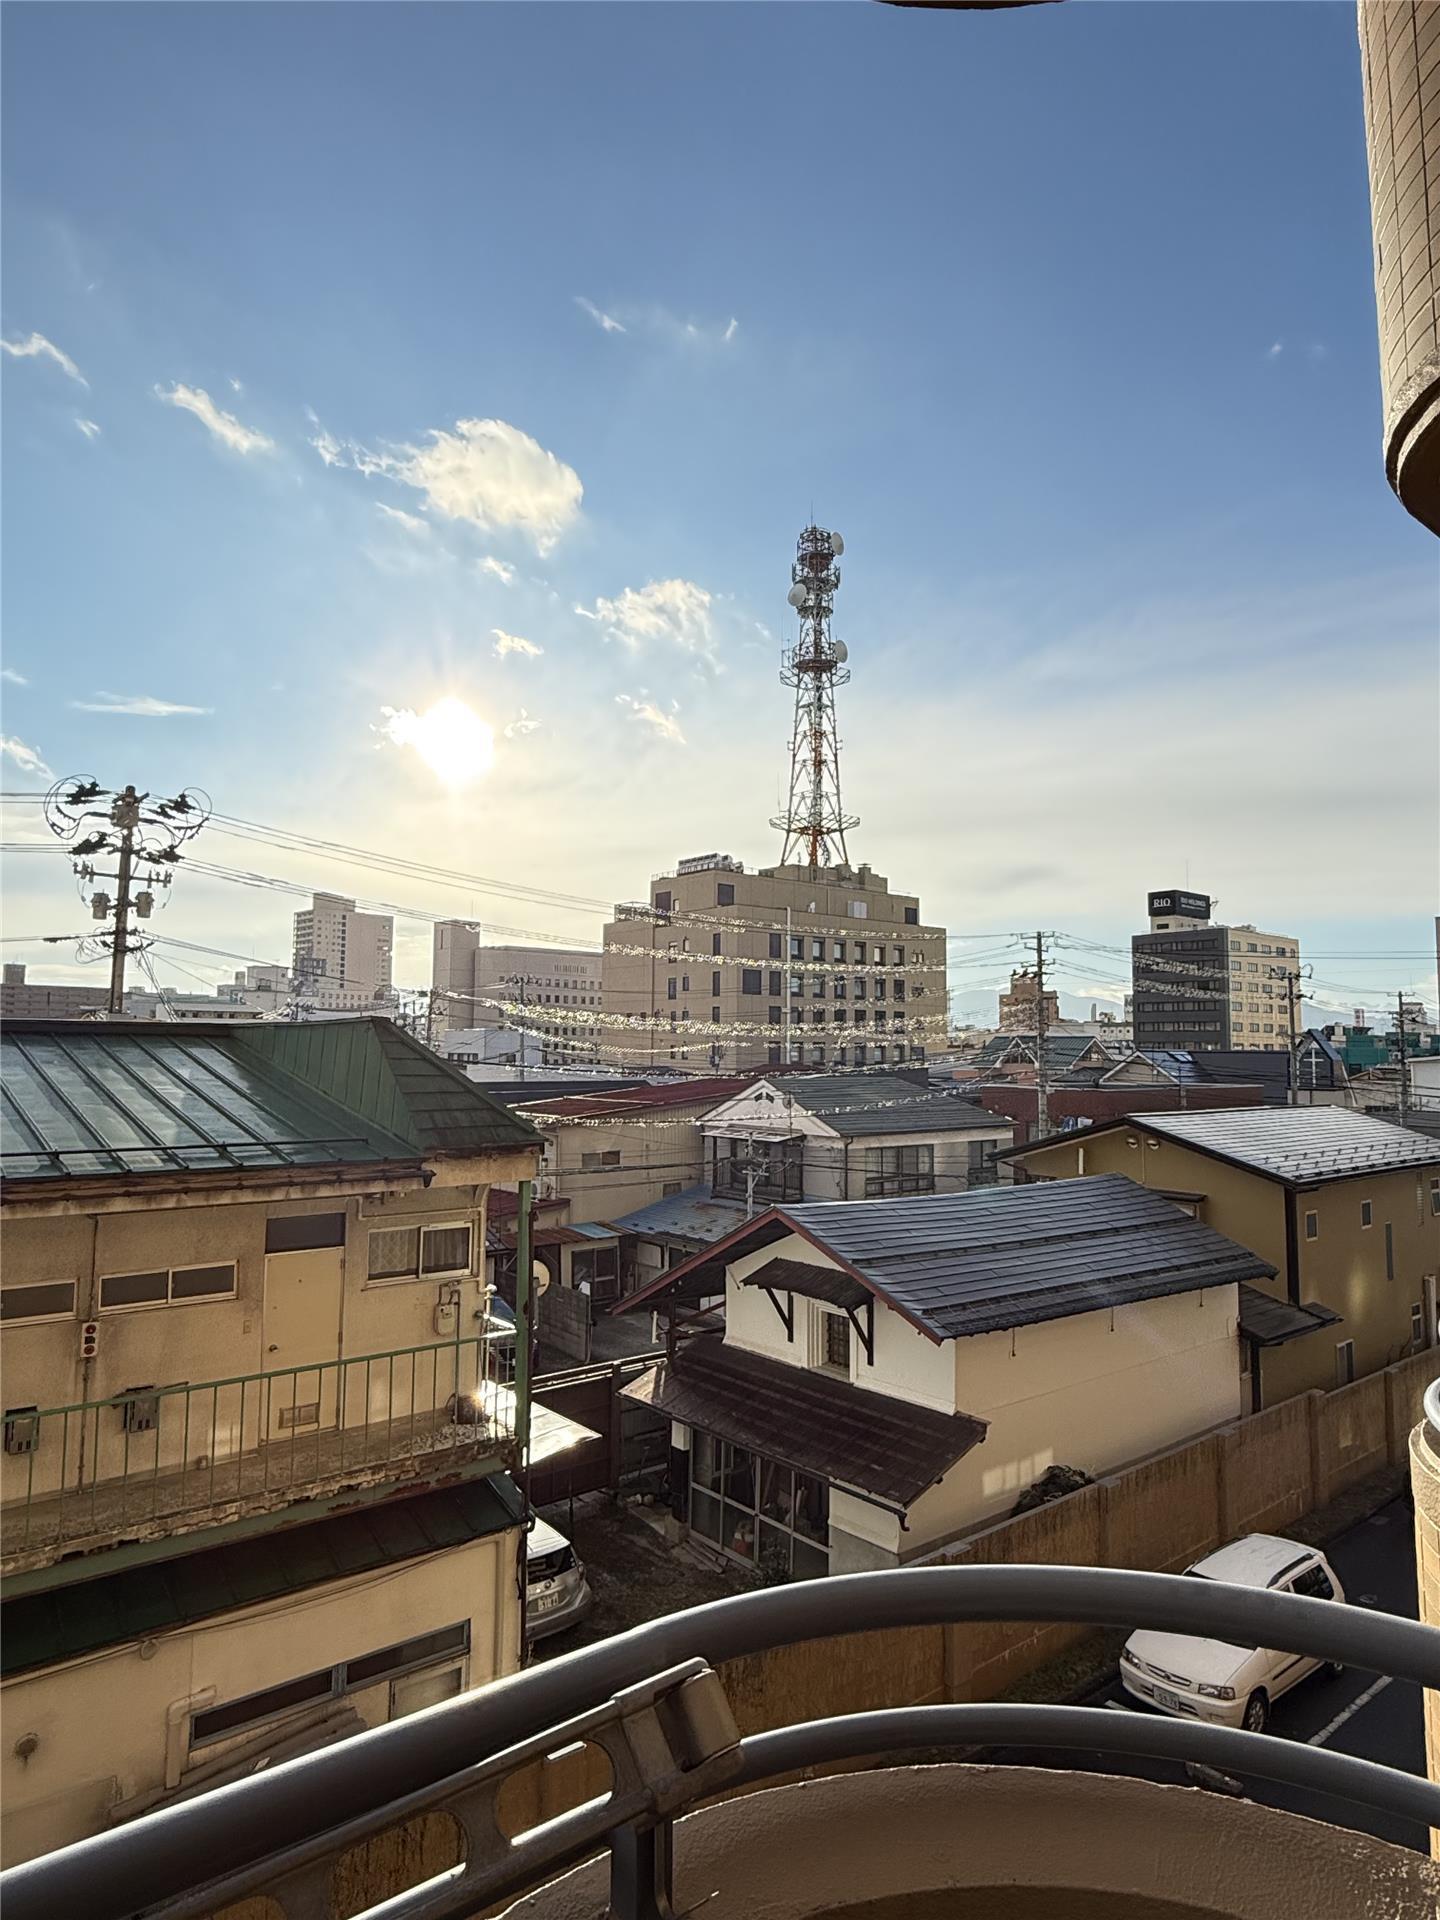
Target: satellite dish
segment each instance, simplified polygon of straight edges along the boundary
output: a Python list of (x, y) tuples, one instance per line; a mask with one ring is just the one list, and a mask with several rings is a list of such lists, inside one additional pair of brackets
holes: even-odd
[(805, 605), (808, 597), (806, 588), (798, 583), (791, 588), (787, 596), (787, 601), (793, 608), (800, 609)]
[(837, 532), (831, 532), (829, 539), (832, 553), (838, 557), (844, 553), (844, 542), (842, 536)]
[(835, 643), (835, 656), (838, 663), (843, 664), (848, 660), (848, 648), (845, 642), (842, 640)]
[(551, 1274), (544, 1262), (537, 1259), (532, 1262), (532, 1281), (535, 1294), (537, 1298), (545, 1293), (551, 1283)]

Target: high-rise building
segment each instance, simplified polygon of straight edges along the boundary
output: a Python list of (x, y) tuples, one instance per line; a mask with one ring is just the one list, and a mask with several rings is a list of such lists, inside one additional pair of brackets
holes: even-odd
[(3, 981), (0, 985), (0, 1019), (35, 1017), (65, 1018), (80, 1017), (105, 1010), (109, 1001), (108, 987), (101, 985), (33, 982), (27, 980), (26, 964), (11, 962), (3, 965)]
[(357, 911), (355, 900), (326, 893), (315, 893), (311, 908), (295, 913), (293, 969), (297, 997), (320, 1010), (386, 1011), (393, 995), (392, 971), (394, 928), (392, 917)]
[(1440, 534), (1440, 251), (1435, 244), (1440, 225), (1440, 0), (1361, 0), (1358, 11), (1373, 219), (1374, 257), (1383, 404), (1383, 448), (1387, 478), (1407, 510), (1433, 531)]
[[(1050, 989), (1044, 990), (1042, 1007), (1036, 976), (1027, 969), (1011, 973), (1009, 992), (999, 995), (999, 1024), (1001, 1031), (1035, 1033), (1040, 1030), (1040, 1017), (1042, 1013), (1045, 1027), (1055, 1027), (1060, 1019), (1058, 994)], [(1092, 1007), (1092, 1021), (1096, 1016), (1096, 1009)]]
[(541, 1063), (556, 1066), (593, 1063), (598, 1058), (601, 957), (595, 950), (540, 946), (481, 944), (481, 928), (468, 922), (439, 922), (434, 929), (432, 986), (440, 998), (434, 1030), (440, 1034), (476, 1029), (531, 1032), (539, 1038)]
[(1263, 932), (1252, 925), (1211, 923), (1211, 897), (1173, 888), (1148, 895), (1149, 931), (1132, 937), (1133, 1009), (1134, 1042), (1137, 1048), (1200, 1051), (1232, 1049), (1283, 1051), (1290, 1045), (1292, 1008), (1297, 1032), (1302, 1028), (1299, 943), (1296, 936)]
[(711, 854), (680, 861), (674, 871), (652, 880), (648, 902), (621, 904), (604, 932), (604, 1059), (622, 1069), (661, 1065), (691, 1072), (744, 1071), (788, 1063), (845, 1068), (919, 1061), (945, 1041), (945, 929), (921, 924), (918, 897), (891, 892), (887, 880), (867, 867), (784, 865), (752, 871), (728, 856)]

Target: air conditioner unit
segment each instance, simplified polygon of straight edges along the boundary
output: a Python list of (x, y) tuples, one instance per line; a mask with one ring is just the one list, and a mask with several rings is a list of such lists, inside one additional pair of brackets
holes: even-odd
[(125, 1433), (137, 1433), (151, 1431), (157, 1426), (159, 1415), (159, 1396), (153, 1384), (127, 1387), (116, 1397), (122, 1413), (122, 1423)]
[(37, 1407), (18, 1407), (5, 1410), (3, 1436), (5, 1453), (15, 1455), (32, 1454), (37, 1451), (40, 1425)]

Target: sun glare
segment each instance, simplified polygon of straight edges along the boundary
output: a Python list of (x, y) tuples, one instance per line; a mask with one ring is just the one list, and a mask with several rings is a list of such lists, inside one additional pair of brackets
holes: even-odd
[(494, 755), (494, 730), (465, 702), (448, 694), (420, 715), (408, 710), (389, 712), (384, 731), (395, 744), (413, 748), (446, 787), (459, 788), (485, 776), (492, 767)]

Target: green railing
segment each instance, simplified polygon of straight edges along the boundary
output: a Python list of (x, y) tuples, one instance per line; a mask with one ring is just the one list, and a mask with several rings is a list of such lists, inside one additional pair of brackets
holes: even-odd
[(6, 1410), (0, 1515), (0, 1561), (7, 1570), (106, 1543), (198, 1526), (398, 1472), (421, 1477), (447, 1456), (474, 1453), (479, 1445), (508, 1445), (515, 1435), (515, 1396), (503, 1379), (508, 1363), (502, 1344), (478, 1336), (195, 1383), (131, 1387), (104, 1399), (50, 1408)]

